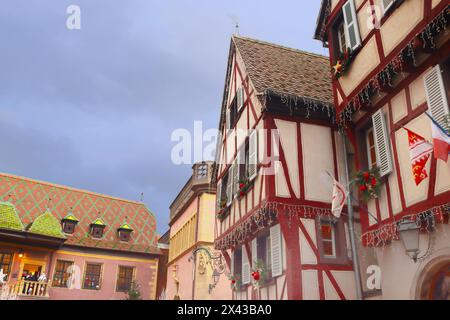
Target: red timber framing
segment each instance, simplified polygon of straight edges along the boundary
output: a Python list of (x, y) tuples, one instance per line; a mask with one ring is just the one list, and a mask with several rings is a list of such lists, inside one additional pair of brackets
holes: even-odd
[[(295, 218), (289, 217), (283, 206), (306, 206), (329, 211), (330, 203), (308, 200), (305, 196), (305, 185), (303, 161), (303, 152), (301, 123), (313, 124), (326, 127), (330, 129), (332, 145), (333, 171), (334, 176), (338, 178), (338, 166), (335, 136), (336, 128), (330, 121), (309, 119), (299, 116), (286, 115), (268, 112), (266, 106), (259, 116), (254, 101), (258, 101), (263, 104), (249, 77), (243, 70), (243, 66), (239, 65), (239, 53), (232, 42), (231, 46), (228, 71), (220, 128), (222, 132), (226, 131), (224, 111), (238, 90), (237, 83), (242, 83), (245, 94), (243, 111), (247, 116), (246, 129), (250, 130), (260, 126), (266, 129), (265, 146), (264, 158), (259, 160), (258, 171), (261, 179), (261, 183), (253, 185), (242, 202), (234, 200), (229, 214), (223, 223), (216, 219), (216, 248), (221, 251), (230, 270), (232, 261), (229, 248), (233, 252), (235, 248), (242, 245), (247, 254), (251, 266), (253, 261), (252, 256), (251, 241), (255, 234), (234, 245), (220, 246), (227, 237), (232, 237), (237, 230), (251, 220), (253, 216), (268, 205), (276, 205), (277, 218), (275, 223), (279, 222), (284, 241), (286, 256), (283, 276), (271, 282), (275, 289), (275, 296), (269, 298), (297, 300), (304, 299), (303, 292), (309, 288), (303, 286), (302, 271), (317, 270), (317, 277), (315, 281), (319, 289), (319, 299), (326, 299), (325, 282), (327, 278), (339, 299), (346, 299), (343, 289), (333, 274), (334, 271), (345, 271), (352, 272), (353, 268), (350, 260), (343, 263), (322, 262), (320, 251), (316, 244), (319, 240), (316, 234), (309, 234), (300, 218), (307, 218), (315, 221), (315, 216), (307, 216), (306, 212), (301, 213)], [(286, 198), (276, 197), (275, 174), (262, 175), (274, 153), (270, 131), (277, 129), (275, 119), (293, 122), (296, 124), (298, 173), (297, 177), (291, 177), (289, 173), (285, 149), (281, 143), (278, 148), (278, 159), (283, 169), (285, 179), (287, 183), (290, 196)], [(302, 265), (300, 238), (305, 238), (315, 257), (317, 264), (306, 263)], [(269, 294), (269, 286), (250, 291), (248, 287), (239, 294), (245, 299), (256, 299), (261, 297), (263, 293)], [(233, 155), (226, 154), (231, 150), (222, 152), (222, 157), (233, 160), (238, 154), (237, 138), (235, 138), (234, 147), (231, 151)], [(217, 173), (217, 181), (221, 180), (232, 165), (228, 164), (223, 166)], [(296, 195), (291, 179), (298, 179), (300, 193)], [(231, 135), (224, 134), (222, 144), (226, 151), (227, 141)], [(250, 201), (255, 201), (255, 205), (250, 207)], [(242, 116), (242, 112), (238, 117), (237, 122)], [(232, 297), (237, 298), (236, 292)], [(345, 240), (342, 245), (346, 245)]]
[[(384, 106), (388, 105), (389, 128), (390, 142), (392, 147), (393, 161), (393, 168), (396, 174), (401, 206), (401, 212), (394, 214), (392, 206), (392, 198), (391, 191), (392, 187), (387, 179), (384, 183), (386, 189), (388, 214), (389, 218), (382, 221), (379, 200), (375, 200), (376, 215), (378, 222), (369, 227), (369, 218), (366, 212), (367, 208), (360, 208), (362, 232), (377, 230), (382, 226), (402, 219), (405, 215), (424, 211), (428, 209), (448, 203), (450, 198), (450, 191), (435, 196), (435, 191), (437, 171), (437, 161), (434, 157), (430, 157), (429, 184), (426, 200), (407, 207), (400, 168), (399, 153), (395, 137), (395, 133), (411, 121), (422, 115), (428, 108), (427, 103), (417, 106), (413, 111), (411, 99), (410, 85), (428, 69), (443, 61), (450, 56), (450, 42), (446, 41), (438, 50), (427, 52), (428, 56), (416, 67), (412, 70), (408, 70), (405, 77), (394, 87), (389, 89), (384, 96), (370, 107), (362, 110), (367, 113), (354, 123), (349, 123), (346, 133), (355, 150), (356, 171), (362, 169), (362, 153), (366, 151), (360, 149), (362, 137), (359, 133), (371, 120), (371, 115)], [(395, 47), (388, 55), (384, 51), (380, 29), (374, 28), (362, 40), (361, 46), (364, 47), (374, 36), (380, 63), (346, 96), (338, 80), (333, 79), (333, 90), (335, 103), (338, 115), (365, 86), (369, 81), (383, 70), (423, 29), (448, 7), (448, 1), (442, 1), (433, 8), (431, 0), (423, 0), (423, 18)], [(407, 107), (407, 114), (401, 119), (394, 123), (391, 99), (404, 90), (405, 92)], [(334, 22), (347, 0), (339, 0), (327, 19), (326, 29), (331, 30)], [(374, 6), (376, 0), (366, 0), (361, 2), (355, 11), (359, 12), (368, 4)], [(329, 54), (333, 56), (333, 40), (332, 33), (328, 31)], [(392, 12), (381, 18), (380, 22), (381, 28)], [(342, 97), (342, 102), (338, 104), (338, 94)], [(331, 58), (329, 64), (333, 64)]]

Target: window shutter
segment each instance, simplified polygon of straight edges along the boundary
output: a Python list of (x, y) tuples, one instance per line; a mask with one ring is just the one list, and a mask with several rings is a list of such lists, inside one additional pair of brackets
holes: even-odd
[(232, 196), (233, 180), (233, 169), (234, 165), (232, 165), (229, 169), (228, 174), (226, 192), (227, 202), (227, 206), (230, 206), (232, 202), (233, 198)]
[(231, 255), (230, 264), (231, 262), (230, 271), (233, 276), (234, 276), (235, 270), (234, 266), (235, 256), (234, 258), (235, 254), (235, 251), (233, 251)]
[(384, 13), (394, 4), (395, 0), (382, 0), (381, 3), (382, 1), (383, 13)]
[(258, 150), (257, 130), (253, 130), (250, 135), (249, 140), (249, 161), (247, 165), (248, 167), (247, 171), (249, 176), (248, 179), (253, 180), (257, 175), (258, 154)]
[(381, 108), (372, 117), (373, 126), (375, 141), (375, 147), (377, 159), (377, 163), (380, 169), (380, 175), (384, 176), (392, 172), (393, 168), (392, 163), (392, 158), (389, 141), (389, 136), (387, 127), (384, 115)]
[(245, 245), (243, 245), (242, 248), (242, 284), (249, 284), (250, 282), (250, 266), (248, 257)]
[(354, 0), (348, 0), (343, 7), (344, 23), (345, 21), (346, 39), (347, 45), (350, 49), (355, 50), (361, 45), (361, 41), (359, 29), (357, 16), (355, 7)]
[(222, 195), (222, 180), (221, 180), (217, 183), (216, 192), (216, 201), (217, 211), (220, 211), (220, 206)]
[(441, 69), (439, 65), (437, 65), (425, 75), (424, 79), (427, 102), (429, 110), (432, 116), (435, 120), (442, 128), (446, 128), (446, 124), (445, 117), (449, 112), (449, 108), (444, 84)]
[[(226, 112), (226, 128), (228, 131), (231, 127), (231, 118), (230, 118), (231, 116), (230, 109), (227, 109)], [(226, 133), (225, 134), (226, 136)]]
[(271, 252), (272, 262), (271, 260), (272, 268), (272, 276), (275, 277), (282, 275), (283, 271), (282, 262), (282, 254), (281, 235), (281, 231), (279, 223), (271, 228), (270, 229)]
[(255, 265), (258, 260), (258, 238), (256, 238), (252, 240), (252, 254), (253, 266), (255, 266)]
[(240, 111), (244, 105), (244, 90), (242, 86), (237, 90), (237, 103), (238, 111)]
[(233, 191), (234, 197), (237, 197), (239, 190), (240, 165), (239, 166), (240, 160), (239, 162), (240, 156), (240, 152), (239, 152), (234, 162), (233, 167)]

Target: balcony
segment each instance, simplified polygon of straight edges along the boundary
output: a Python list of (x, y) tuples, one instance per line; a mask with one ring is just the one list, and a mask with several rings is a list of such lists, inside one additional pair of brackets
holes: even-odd
[(48, 281), (42, 282), (21, 280), (11, 286), (9, 293), (10, 297), (15, 298), (19, 300), (44, 300), (49, 299), (49, 294), (50, 282)]

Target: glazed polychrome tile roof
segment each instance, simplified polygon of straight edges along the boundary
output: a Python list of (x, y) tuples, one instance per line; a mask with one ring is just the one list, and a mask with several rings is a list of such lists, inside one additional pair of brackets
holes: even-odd
[[(7, 174), (0, 173), (0, 201), (10, 201), (14, 206), (22, 224), (29, 227), (29, 232), (33, 227), (33, 223), (48, 210), (59, 221), (70, 214), (79, 220), (73, 235), (67, 235), (66, 245), (71, 245), (144, 253), (158, 253), (156, 230), (156, 220), (152, 213), (146, 208), (144, 204), (77, 189)], [(89, 233), (91, 224), (98, 219), (105, 223), (104, 235), (102, 239), (92, 239)], [(121, 242), (117, 236), (117, 231), (125, 222), (133, 230), (130, 242)], [(9, 216), (12, 216), (9, 209)]]
[(297, 96), (329, 103), (333, 103), (329, 58), (327, 57), (274, 44), (262, 41), (239, 36), (233, 36), (232, 40), (235, 44), (242, 58), (247, 71), (258, 93), (262, 93), (267, 90), (271, 90), (281, 94)]

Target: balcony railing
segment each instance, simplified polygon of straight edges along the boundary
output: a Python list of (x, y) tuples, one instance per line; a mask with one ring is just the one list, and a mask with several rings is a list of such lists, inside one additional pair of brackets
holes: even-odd
[(49, 298), (49, 294), (50, 282), (48, 281), (42, 282), (44, 281), (34, 281), (20, 280), (15, 284), (11, 286), (10, 291), (10, 295), (16, 295), (19, 299), (24, 298), (42, 298), (44, 299)]

